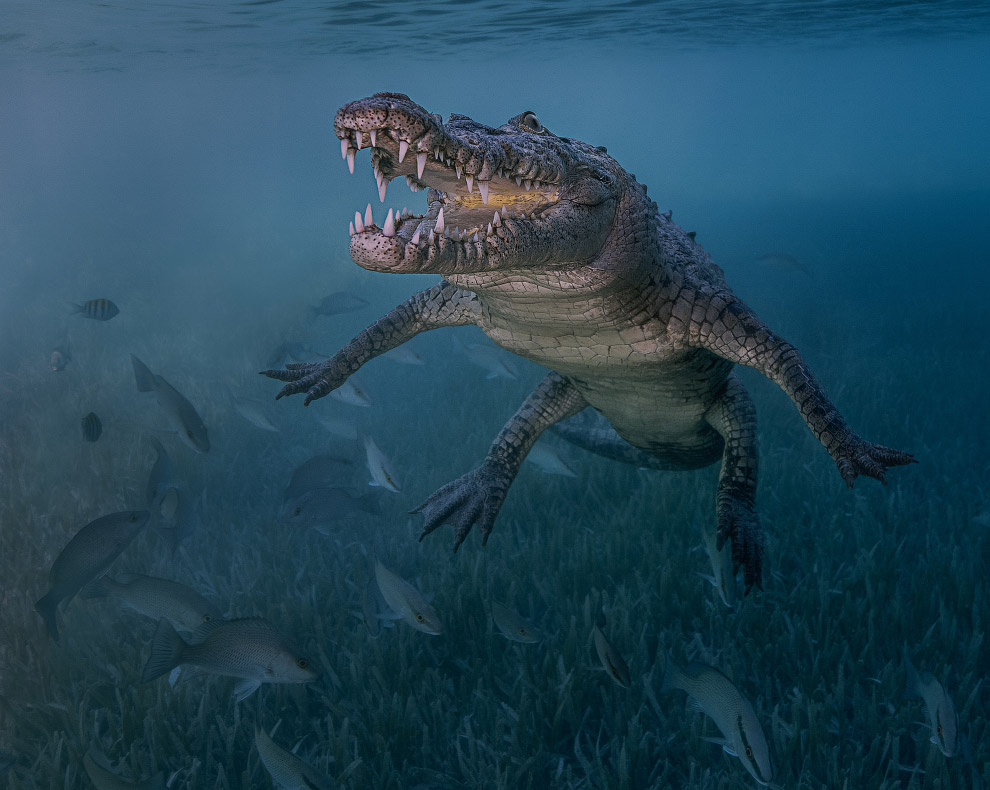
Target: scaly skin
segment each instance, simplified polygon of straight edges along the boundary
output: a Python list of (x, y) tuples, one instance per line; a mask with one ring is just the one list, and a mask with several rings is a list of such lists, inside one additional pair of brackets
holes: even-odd
[(852, 432), (794, 348), (771, 331), (726, 285), (722, 272), (699, 244), (656, 207), (642, 186), (602, 149), (551, 134), (528, 112), (495, 129), (454, 114), (445, 124), (403, 95), (385, 93), (348, 104), (338, 111), (333, 125), (351, 167), (356, 150), (369, 146), (382, 196), (390, 180), (404, 176), (413, 189), (429, 187), (427, 214), (388, 216), (381, 228), (357, 214), (351, 231), (350, 254), (361, 267), (380, 272), (441, 274), (441, 284), (415, 295), (367, 329), (327, 362), (263, 372), (287, 383), (277, 397), (306, 392), (306, 404), (337, 388), (364, 363), (423, 331), (443, 326), (477, 325), (498, 345), (553, 370), (503, 428), (481, 466), (437, 491), (418, 510), (425, 515), (424, 536), (445, 522), (455, 526), (455, 551), (476, 523), (485, 541), (524, 456), (545, 429), (591, 405), (611, 426), (583, 432), (565, 423), (561, 431), (605, 456), (665, 469), (696, 469), (722, 460), (716, 504), (719, 549), (729, 539), (736, 568), (743, 567), (746, 589), (761, 585), (764, 539), (755, 505), (757, 465), (754, 406), (732, 370), (734, 363), (753, 367), (774, 381), (789, 395), (849, 486), (861, 473), (884, 481), (886, 468), (912, 462), (912, 455), (870, 443)]

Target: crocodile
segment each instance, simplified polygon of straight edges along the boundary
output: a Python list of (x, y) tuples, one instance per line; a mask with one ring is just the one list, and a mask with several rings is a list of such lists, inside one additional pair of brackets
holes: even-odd
[[(666, 470), (697, 469), (721, 462), (715, 502), (718, 550), (729, 541), (734, 574), (742, 570), (746, 592), (763, 586), (765, 540), (755, 502), (758, 463), (754, 404), (733, 368), (738, 364), (756, 369), (785, 390), (849, 487), (860, 474), (886, 482), (886, 469), (914, 462), (914, 455), (866, 441), (850, 428), (795, 348), (776, 334), (727, 286), (723, 272), (690, 232), (685, 232), (603, 148), (554, 134), (529, 110), (495, 129), (455, 113), (445, 122), (400, 93), (380, 93), (342, 106), (334, 117), (334, 130), (351, 173), (358, 150), (369, 148), (382, 202), (390, 181), (403, 176), (412, 191), (428, 190), (426, 214), (389, 211), (381, 226), (374, 224), (370, 206), (351, 221), (349, 253), (358, 266), (380, 273), (438, 273), (441, 282), (417, 293), (365, 329), (329, 360), (261, 372), (286, 383), (276, 397), (306, 393), (306, 405), (336, 389), (366, 362), (425, 331), (443, 327), (478, 325), (496, 345), (550, 369), (499, 433), (481, 464), (438, 490), (414, 511), (425, 517), (421, 539), (445, 523), (453, 527), (455, 552), (476, 524), (484, 546), (520, 464), (542, 433), (554, 424), (576, 443), (613, 459)], [(573, 418), (590, 406), (593, 419)]]

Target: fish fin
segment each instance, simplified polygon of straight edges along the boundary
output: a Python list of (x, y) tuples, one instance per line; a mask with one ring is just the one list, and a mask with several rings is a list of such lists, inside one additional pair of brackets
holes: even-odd
[(81, 313), (85, 311), (85, 307), (83, 305), (70, 301), (66, 301), (66, 303), (70, 309), (70, 314), (74, 314)]
[(485, 378), (489, 380), (497, 378), (499, 374), (495, 372), (492, 372), (487, 374)]
[(111, 597), (111, 586), (106, 577), (104, 576), (96, 579), (83, 586), (78, 595), (84, 599), (101, 599)]
[(689, 697), (686, 706), (690, 711), (699, 713), (703, 713), (705, 712), (702, 706), (698, 700), (692, 697)]
[(56, 611), (61, 599), (54, 597), (53, 592), (55, 591), (51, 591), (36, 602), (35, 608), (44, 619), (51, 637), (55, 642), (59, 642), (59, 635), (56, 616)]
[(717, 587), (718, 585), (714, 577), (715, 576), (710, 576), (700, 572), (696, 572), (696, 574), (713, 586)]
[(132, 367), (134, 371), (137, 389), (140, 392), (147, 392), (154, 391), (158, 386), (155, 374), (140, 360), (135, 355), (131, 354)]
[(669, 651), (665, 651), (665, 661), (663, 677), (661, 685), (661, 692), (668, 691), (675, 689), (683, 689), (682, 672), (671, 656)]
[(237, 683), (234, 690), (235, 702), (241, 702), (255, 692), (261, 686), (261, 681), (254, 679), (244, 679)]
[(182, 660), (182, 656), (187, 644), (176, 632), (167, 619), (163, 618), (159, 620), (157, 629), (152, 641), (151, 652), (142, 674), (142, 682), (147, 682), (155, 679), (169, 672), (180, 664)]
[(376, 481), (373, 480), (368, 482), (368, 485), (372, 487), (381, 487), (381, 484)]

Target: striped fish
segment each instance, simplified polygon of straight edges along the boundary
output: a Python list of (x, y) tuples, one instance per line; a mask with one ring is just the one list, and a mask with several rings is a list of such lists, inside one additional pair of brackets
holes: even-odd
[(712, 717), (725, 739), (717, 741), (727, 754), (738, 757), (746, 769), (760, 785), (769, 786), (773, 778), (773, 767), (768, 742), (753, 708), (728, 678), (715, 668), (703, 663), (691, 663), (682, 669), (675, 663), (668, 652), (661, 690), (681, 689), (691, 697), (691, 707)]
[(276, 744), (263, 729), (255, 727), (255, 742), (261, 760), (277, 787), (287, 790), (330, 790), (331, 786), (329, 780), (304, 761), (289, 751)]
[(69, 303), (72, 308), (72, 312), (81, 314), (88, 318), (99, 321), (108, 321), (120, 313), (119, 308), (110, 300), (102, 298), (87, 301), (81, 304), (70, 302)]
[(82, 435), (85, 441), (91, 442), (95, 442), (101, 437), (103, 425), (100, 419), (93, 411), (82, 418), (81, 425)]

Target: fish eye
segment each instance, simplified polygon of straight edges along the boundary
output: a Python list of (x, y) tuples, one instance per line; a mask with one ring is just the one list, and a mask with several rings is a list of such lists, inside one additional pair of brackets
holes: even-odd
[(211, 614), (206, 614), (202, 616), (202, 621), (205, 623), (211, 622), (213, 618)]
[(746, 754), (747, 758), (752, 758), (753, 756), (753, 752), (752, 748), (747, 746), (746, 749)]
[(425, 622), (425, 618), (424, 617), (421, 613), (417, 613), (416, 616), (417, 621), (421, 623)]
[(941, 724), (940, 723), (937, 727), (937, 733), (940, 737), (943, 733), (943, 729)]
[(305, 658), (301, 658), (296, 661), (297, 666), (302, 669), (306, 669), (310, 663)]
[(293, 514), (294, 516), (298, 516), (301, 514), (302, 510), (301, 506), (298, 506), (294, 509)]
[(521, 627), (517, 630), (519, 634), (524, 636), (527, 634), (527, 630), (525, 627)]
[(521, 119), (521, 125), (534, 132), (539, 133), (543, 131), (543, 127), (537, 116), (532, 112), (525, 112)]
[(132, 513), (129, 518), (130, 521), (133, 522), (137, 521), (137, 515), (134, 513)]

